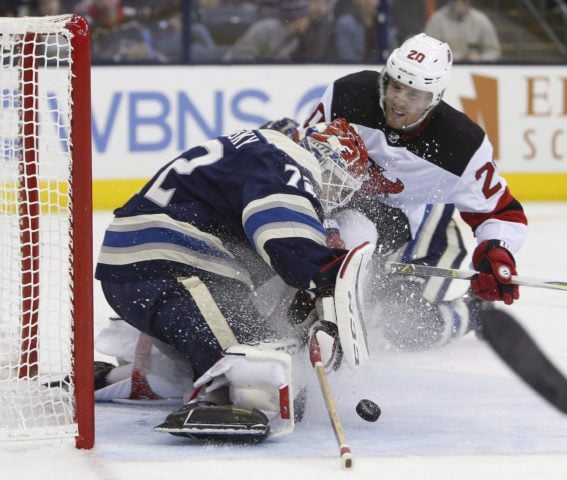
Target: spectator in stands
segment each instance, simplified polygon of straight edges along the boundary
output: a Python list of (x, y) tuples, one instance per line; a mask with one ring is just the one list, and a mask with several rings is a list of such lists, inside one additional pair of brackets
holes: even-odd
[[(69, 45), (68, 39), (58, 35), (45, 34), (40, 36), (37, 45), (39, 55), (49, 64), (56, 64), (59, 58), (67, 58)], [(28, 10), (24, 15), (33, 16), (52, 16), (70, 12), (70, 10), (65, 11), (61, 0), (30, 0), (27, 5)]]
[[(150, 24), (150, 28), (156, 49), (164, 56), (167, 62), (178, 62), (182, 60), (184, 52), (183, 21), (182, 13), (179, 12), (169, 17), (161, 19)], [(188, 47), (190, 50), (189, 54), (191, 62), (214, 61), (220, 61), (225, 49), (223, 49), (217, 46), (208, 29), (194, 14), (190, 26), (190, 41)]]
[(494, 61), (499, 59), (501, 55), (501, 47), (495, 27), (486, 14), (472, 7), (470, 0), (449, 0), (447, 4), (432, 14), (425, 27), (425, 33), (449, 44), (454, 56), (454, 60), (475, 62), (480, 61)]
[(295, 60), (302, 61), (329, 61), (335, 58), (334, 51), (333, 20), (330, 10), (330, 4), (329, 0), (308, 0), (310, 25), (305, 34), (301, 36), (299, 49)]
[(23, 9), (24, 5), (23, 5), (21, 0), (3, 0), (0, 4), (0, 16), (5, 17), (14, 17), (23, 15)]
[(61, 2), (60, 0), (31, 0), (28, 2), (29, 10), (29, 15), (33, 16), (59, 15), (63, 13)]
[(398, 43), (402, 43), (407, 39), (416, 35), (423, 31), (426, 18), (426, 8), (424, 0), (391, 0), (391, 13), (393, 21), (396, 27), (396, 35)]
[[(192, 0), (192, 4), (191, 13), (193, 22), (192, 27), (196, 22), (200, 22), (210, 33), (214, 42), (217, 46), (226, 50), (235, 44), (238, 39), (249, 29), (251, 25), (259, 20), (259, 11), (264, 9), (262, 4), (256, 4), (248, 1), (226, 0)], [(273, 11), (275, 7), (272, 7), (268, 10)], [(262, 15), (262, 17), (271, 16), (275, 15)]]
[(385, 21), (385, 18), (379, 18), (379, 10), (380, 0), (351, 0), (351, 7), (345, 6), (341, 7), (342, 14), (338, 15), (335, 25), (335, 48), (338, 59), (342, 60), (372, 63), (383, 62), (388, 55), (390, 45), (380, 44), (379, 38), (384, 37), (384, 44), (389, 42), (387, 35), (381, 35), (381, 27), (380, 23)]
[(134, 18), (135, 10), (126, 8), (120, 0), (92, 0), (81, 7), (85, 9), (84, 13), (91, 27), (91, 48), (93, 61), (117, 63), (146, 62), (162, 62), (166, 59), (154, 48), (152, 35), (149, 30)]
[(309, 6), (306, 0), (283, 0), (278, 3), (279, 18), (265, 18), (254, 23), (236, 43), (226, 53), (224, 57), (225, 61), (254, 61), (263, 60), (288, 61), (296, 58), (299, 51), (300, 40), (310, 27), (309, 12)]

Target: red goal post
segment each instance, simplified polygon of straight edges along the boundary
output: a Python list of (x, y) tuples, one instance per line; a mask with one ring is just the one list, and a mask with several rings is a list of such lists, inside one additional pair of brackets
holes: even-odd
[(74, 438), (78, 448), (90, 448), (94, 445), (92, 251), (90, 46), (88, 25), (82, 17), (73, 14), (47, 17), (0, 18), (0, 408), (0, 441)]

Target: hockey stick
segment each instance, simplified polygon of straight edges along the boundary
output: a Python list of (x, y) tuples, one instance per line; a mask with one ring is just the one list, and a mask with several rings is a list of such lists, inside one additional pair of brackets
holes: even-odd
[(309, 350), (310, 360), (316, 372), (327, 409), (332, 427), (338, 444), (342, 467), (348, 469), (352, 467), (353, 463), (353, 455), (347, 443), (344, 431), (332, 394), (321, 356), (319, 344), (315, 336), (312, 336), (309, 343)]
[(483, 311), (481, 320), (482, 328), (481, 333), (488, 343), (497, 354), (522, 380), (562, 413), (567, 414), (567, 378), (556, 368), (515, 318), (508, 313), (498, 309), (490, 309)]
[[(493, 350), (509, 368), (513, 371), (528, 385), (547, 401), (562, 412), (567, 414), (567, 379), (547, 357), (527, 332), (513, 316), (499, 309), (487, 308), (481, 314), (481, 333)], [(470, 279), (477, 273), (459, 270), (392, 262), (386, 262), (386, 268), (391, 273), (397, 273), (422, 276), (437, 276), (460, 279)], [(567, 283), (528, 279), (512, 276), (512, 283), (519, 285), (554, 289), (567, 290)]]
[[(385, 268), (388, 273), (422, 276), (428, 277), (433, 276), (448, 278), (470, 280), (479, 272), (454, 269), (435, 267), (424, 265), (393, 262), (388, 261), (384, 263)], [(511, 284), (515, 285), (567, 291), (567, 282), (537, 279), (520, 276), (511, 276)]]

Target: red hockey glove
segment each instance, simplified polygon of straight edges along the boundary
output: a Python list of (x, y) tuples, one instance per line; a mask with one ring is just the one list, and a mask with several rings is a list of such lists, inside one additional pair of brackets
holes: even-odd
[(512, 255), (506, 247), (505, 243), (499, 240), (487, 240), (478, 245), (473, 254), (473, 265), (480, 273), (471, 280), (471, 287), (472, 293), (483, 300), (490, 301), (504, 301), (505, 304), (509, 305), (519, 298), (519, 290), (518, 286), (510, 284), (512, 275), (516, 275), (515, 261)]
[(341, 237), (340, 230), (338, 224), (334, 219), (327, 218), (323, 220), (323, 225), (325, 229), (326, 237), (326, 244), (329, 248), (340, 249), (345, 249), (345, 243)]

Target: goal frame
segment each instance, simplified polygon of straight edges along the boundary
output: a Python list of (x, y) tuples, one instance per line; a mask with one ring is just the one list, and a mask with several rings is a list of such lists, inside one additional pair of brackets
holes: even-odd
[(71, 183), (73, 194), (72, 222), (73, 226), (73, 241), (71, 251), (73, 258), (73, 269), (74, 351), (73, 349), (76, 411), (76, 420), (78, 425), (77, 448), (92, 448), (94, 444), (94, 351), (93, 328), (94, 321), (93, 306), (93, 255), (92, 232), (92, 161), (91, 124), (90, 37), (88, 23), (83, 17), (74, 15), (66, 25), (72, 34), (71, 47), (74, 51), (72, 69), (72, 98), (73, 104), (71, 121), (72, 165)]
[[(92, 211), (91, 88), (90, 35), (87, 21), (79, 15), (70, 15), (64, 27), (70, 32), (71, 66), (70, 153), (71, 162), (70, 185), (70, 224), (72, 231), (69, 248), (72, 268), (72, 372), (74, 391), (74, 413), (78, 431), (75, 442), (77, 448), (90, 449), (94, 444), (94, 385), (93, 294)], [(39, 261), (40, 257), (39, 226), (41, 209), (38, 174), (39, 167), (37, 150), (38, 140), (38, 61), (31, 36), (44, 33), (37, 29), (33, 33), (25, 34), (23, 47), (21, 85), (23, 99), (22, 118), (22, 163), (20, 167), (20, 185), (27, 186), (18, 190), (20, 208), (19, 213), (21, 252), (22, 311), (21, 358), (18, 378), (32, 378), (38, 375), (38, 349), (37, 340), (40, 296)]]

